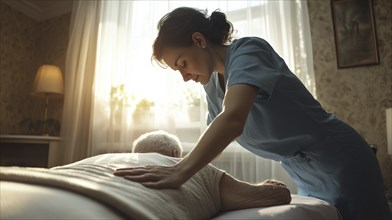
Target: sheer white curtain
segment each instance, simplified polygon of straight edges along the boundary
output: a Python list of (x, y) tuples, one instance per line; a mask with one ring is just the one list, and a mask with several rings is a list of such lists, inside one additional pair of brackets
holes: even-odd
[[(70, 157), (66, 161), (107, 152), (122, 152), (130, 150), (130, 144), (138, 135), (149, 130), (162, 129), (178, 135), (183, 142), (187, 152), (192, 147), (205, 127), (206, 106), (201, 85), (183, 82), (180, 74), (160, 68), (151, 61), (152, 45), (157, 33), (156, 24), (162, 16), (177, 7), (186, 6), (207, 9), (209, 13), (217, 9), (225, 13), (234, 26), (237, 38), (252, 35), (265, 38), (287, 62), (290, 67), (314, 95), (314, 83), (311, 47), (306, 1), (244, 1), (223, 0), (217, 1), (165, 1), (81, 1), (76, 3), (73, 26), (71, 31), (76, 37), (71, 38), (67, 59), (66, 82), (66, 100), (64, 112), (62, 138), (66, 144), (67, 151), (66, 155), (78, 155)], [(281, 174), (275, 162), (256, 157), (233, 143), (214, 163), (241, 179), (254, 182), (267, 178), (280, 178)], [(188, 113), (196, 108), (196, 119)], [(90, 22), (89, 18), (94, 18), (94, 22)], [(94, 95), (83, 95), (90, 92)], [(86, 84), (81, 78), (88, 81)], [(91, 56), (85, 56), (91, 52)]]
[(165, 1), (101, 1), (102, 9), (98, 37), (96, 67), (94, 85), (94, 95), (95, 99), (92, 109), (92, 154), (129, 151), (131, 142), (142, 133), (152, 130), (161, 129), (177, 134), (185, 140), (188, 132), (195, 137), (188, 137), (188, 141), (195, 141), (200, 133), (200, 117), (205, 117), (200, 114), (201, 108), (197, 108), (197, 119), (192, 122), (187, 112), (192, 103), (200, 107), (201, 86), (183, 83), (181, 76), (166, 69), (163, 69), (151, 61), (152, 49), (152, 44), (157, 34), (156, 26), (162, 16), (172, 9), (171, 2)]
[(99, 6), (98, 2), (88, 1), (81, 1), (74, 5), (70, 30), (70, 34), (66, 59), (65, 76), (65, 92), (61, 134), (60, 148), (61, 150), (57, 156), (59, 164), (64, 164), (76, 161), (90, 156), (91, 114), (92, 105), (94, 98), (92, 90), (95, 71), (94, 67), (96, 62), (95, 58), (97, 41), (97, 34), (99, 22)]

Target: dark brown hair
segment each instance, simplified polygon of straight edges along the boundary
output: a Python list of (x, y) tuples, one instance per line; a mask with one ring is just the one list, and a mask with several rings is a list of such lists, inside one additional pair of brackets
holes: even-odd
[(152, 59), (158, 61), (160, 64), (165, 65), (162, 56), (163, 49), (170, 47), (187, 47), (193, 45), (192, 34), (196, 32), (199, 32), (211, 43), (219, 45), (224, 45), (230, 43), (232, 38), (233, 28), (232, 24), (226, 20), (225, 14), (217, 10), (213, 11), (210, 17), (207, 16), (207, 10), (202, 10), (186, 7), (180, 7), (167, 14), (161, 18), (157, 25), (158, 31), (158, 35), (153, 45), (153, 52)]

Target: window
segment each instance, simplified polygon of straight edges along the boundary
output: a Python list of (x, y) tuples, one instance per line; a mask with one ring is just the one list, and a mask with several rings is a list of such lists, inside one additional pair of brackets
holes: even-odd
[[(206, 127), (206, 118), (207, 110), (204, 92), (201, 85), (192, 82), (184, 83), (180, 74), (169, 69), (163, 69), (151, 61), (152, 45), (157, 33), (156, 26), (160, 18), (171, 10), (184, 5), (185, 1), (102, 1), (103, 9), (102, 19), (99, 29), (95, 85), (93, 139), (101, 143), (120, 144), (119, 151), (128, 148), (130, 142), (144, 132), (157, 129), (162, 129), (178, 135), (182, 142), (195, 143)], [(221, 10), (233, 24), (236, 38), (250, 35), (263, 37), (269, 41), (288, 62), (289, 67), (296, 69), (291, 54), (290, 45), (292, 38), (286, 38), (291, 29), (285, 22), (292, 18), (281, 19), (282, 13), (279, 9), (286, 7), (287, 1), (233, 1), (186, 1), (186, 6), (209, 10), (208, 14), (217, 9)]]

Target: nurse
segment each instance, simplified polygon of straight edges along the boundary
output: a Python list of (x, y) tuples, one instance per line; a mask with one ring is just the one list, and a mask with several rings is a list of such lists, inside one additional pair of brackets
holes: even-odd
[(153, 58), (163, 65), (180, 72), (185, 82), (192, 80), (203, 85), (207, 95), (209, 117), (208, 121), (209, 125), (193, 150), (174, 166), (150, 166), (116, 171), (115, 174), (140, 183), (149, 188), (177, 188), (210, 162), (234, 140), (247, 149), (259, 156), (279, 161), (298, 186), (299, 194), (323, 199), (336, 206), (344, 219), (392, 219), (383, 188), (383, 180), (379, 166), (374, 154), (366, 141), (350, 126), (324, 110), (287, 66), (284, 61), (265, 40), (257, 37), (246, 37), (232, 41), (232, 25), (221, 12), (215, 11), (208, 17), (205, 11), (183, 7), (174, 10), (163, 17), (158, 24), (159, 32), (153, 46)]

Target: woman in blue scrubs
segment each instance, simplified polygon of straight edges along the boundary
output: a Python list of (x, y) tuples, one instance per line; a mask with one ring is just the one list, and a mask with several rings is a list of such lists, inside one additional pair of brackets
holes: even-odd
[(184, 7), (176, 9), (162, 18), (158, 25), (159, 32), (153, 46), (153, 58), (162, 64), (180, 72), (185, 81), (193, 80), (203, 85), (207, 95), (209, 116), (208, 120), (209, 126), (199, 140), (195, 148), (177, 164), (171, 167), (152, 166), (119, 170), (114, 173), (152, 188), (176, 188), (180, 186), (203, 167), (209, 163), (235, 139), (240, 145), (259, 156), (279, 161), (298, 186), (299, 194), (323, 199), (336, 206), (344, 219), (391, 219), (391, 215), (384, 192), (382, 175), (376, 158), (368, 144), (352, 127), (324, 110), (287, 66), (284, 61), (265, 40), (255, 37), (248, 37), (231, 41), (232, 26), (223, 13), (215, 10), (209, 18), (204, 11)]

